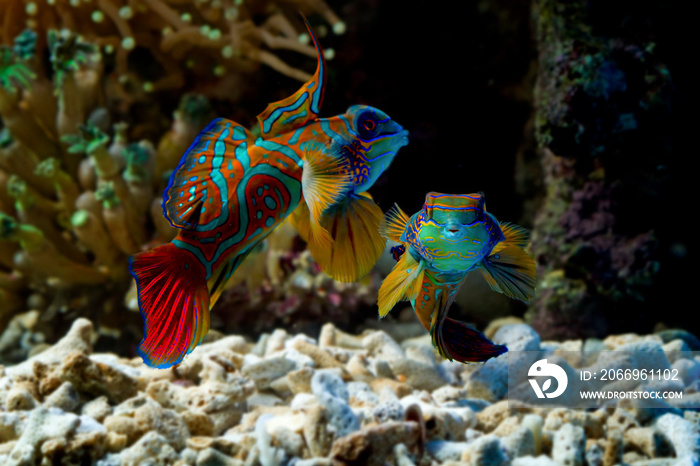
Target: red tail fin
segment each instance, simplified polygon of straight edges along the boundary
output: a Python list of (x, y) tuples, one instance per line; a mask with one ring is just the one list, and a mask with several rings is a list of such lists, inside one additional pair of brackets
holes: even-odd
[(494, 344), (485, 335), (466, 323), (449, 318), (445, 318), (441, 326), (440, 339), (443, 347), (452, 359), (463, 363), (472, 362), (483, 362), (491, 358), (496, 357), (508, 351), (506, 346)]
[(159, 368), (166, 368), (181, 362), (185, 355), (191, 352), (209, 331), (209, 296), (206, 284), (206, 271), (200, 261), (190, 252), (169, 243), (135, 255), (130, 260), (130, 272), (137, 284), (140, 310), (144, 323), (144, 337), (137, 351), (147, 365)]

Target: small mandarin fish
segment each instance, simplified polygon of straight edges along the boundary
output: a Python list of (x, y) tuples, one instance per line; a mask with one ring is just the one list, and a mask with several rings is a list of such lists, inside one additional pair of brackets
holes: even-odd
[[(292, 96), (269, 105), (258, 117), (261, 137), (255, 137), (241, 125), (223, 118), (215, 119), (197, 136), (173, 173), (164, 194), (163, 211), (169, 222), (180, 231), (172, 242), (134, 255), (130, 260), (130, 271), (137, 284), (140, 311), (144, 320), (144, 337), (137, 350), (147, 365), (164, 368), (177, 364), (201, 342), (209, 328), (209, 312), (237, 267), (255, 247), (302, 204), (307, 216), (297, 223), (319, 254), (319, 244), (333, 267), (334, 249), (349, 245), (360, 248), (375, 240), (369, 233), (357, 236), (365, 242), (356, 244), (342, 236), (356, 227), (329, 232), (320, 225), (326, 211), (351, 212), (353, 224), (373, 223), (379, 209), (363, 192), (389, 164), (398, 150), (408, 142), (407, 131), (378, 109), (357, 105), (350, 107), (346, 113), (327, 119), (317, 117), (323, 99), (326, 70), (321, 47), (306, 23), (317, 52), (318, 64), (314, 75)], [(339, 268), (349, 275), (366, 267), (367, 254), (343, 251)], [(380, 244), (370, 247), (383, 249), (384, 239), (376, 232)]]
[(427, 195), (423, 209), (409, 218), (396, 204), (387, 214), (381, 232), (386, 238), (400, 243), (391, 250), (398, 262), (380, 286), (378, 304), (380, 317), (385, 317), (397, 302), (405, 300), (410, 301), (422, 325), (430, 332), (433, 344), (444, 358), (461, 362), (482, 362), (506, 352), (506, 347), (492, 343), (483, 334), (467, 324), (447, 317), (448, 311), (469, 272), (478, 268), (492, 289), (514, 299), (530, 302), (533, 297), (535, 285), (535, 261), (524, 249), (529, 241), (529, 233), (521, 227), (507, 223), (499, 223), (494, 216), (486, 212), (483, 194), (453, 195), (432, 192)]

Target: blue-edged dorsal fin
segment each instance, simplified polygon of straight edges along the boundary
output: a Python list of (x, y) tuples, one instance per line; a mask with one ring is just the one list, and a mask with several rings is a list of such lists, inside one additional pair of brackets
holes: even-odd
[(174, 227), (198, 231), (209, 231), (225, 223), (228, 219), (228, 201), (236, 185), (242, 178), (244, 172), (249, 163), (247, 148), (254, 141), (254, 137), (242, 126), (230, 120), (219, 118), (212, 121), (197, 136), (192, 144), (183, 155), (178, 166), (173, 172), (164, 194), (163, 207), (164, 215)]
[(317, 52), (318, 62), (316, 73), (295, 93), (283, 100), (268, 104), (267, 108), (258, 117), (262, 137), (266, 138), (292, 131), (302, 126), (311, 120), (315, 119), (320, 111), (325, 89), (326, 73), (325, 62), (320, 44), (314, 35), (308, 22), (304, 16), (306, 26)]

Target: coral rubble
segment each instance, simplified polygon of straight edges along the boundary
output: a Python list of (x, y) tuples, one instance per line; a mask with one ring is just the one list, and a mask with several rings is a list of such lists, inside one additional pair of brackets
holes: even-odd
[[(567, 407), (535, 406), (505, 398), (505, 391), (492, 390), (508, 378), (498, 370), (509, 354), (475, 367), (441, 360), (425, 337), (397, 342), (380, 330), (362, 336), (347, 334), (326, 323), (317, 339), (279, 329), (252, 342), (239, 336), (227, 336), (202, 344), (179, 365), (167, 371), (147, 367), (139, 360), (93, 351), (91, 343), (92, 323), (78, 318), (68, 334), (54, 345), (14, 366), (0, 367), (0, 463), (10, 465), (57, 463), (110, 465), (139, 464), (146, 461), (180, 466), (212, 464), (313, 465), (439, 465), (478, 464), (511, 465), (586, 464), (693, 464), (700, 452), (697, 412), (684, 408), (698, 401), (700, 363), (682, 338), (665, 342), (659, 335), (617, 335), (598, 342), (596, 349), (634, 350), (635, 358), (618, 358), (618, 362), (606, 361), (607, 367), (645, 367), (645, 355), (679, 371), (687, 384), (686, 399), (664, 401), (654, 409), (644, 409), (627, 400), (609, 403), (597, 409), (580, 410)], [(503, 320), (486, 331), (498, 342), (521, 350), (529, 357), (561, 357), (592, 345), (592, 341), (543, 342), (532, 327)], [(596, 367), (596, 360), (590, 360), (582, 367)], [(574, 371), (563, 359), (560, 364)]]

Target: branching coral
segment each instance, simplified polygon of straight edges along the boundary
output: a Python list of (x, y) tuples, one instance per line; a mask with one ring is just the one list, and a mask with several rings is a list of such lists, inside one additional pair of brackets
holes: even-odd
[[(260, 63), (267, 65), (285, 75), (305, 82), (309, 74), (289, 64), (272, 51), (288, 50), (314, 57), (314, 48), (307, 43), (308, 37), (299, 33), (304, 30), (297, 12), (322, 15), (336, 33), (342, 33), (346, 27), (323, 0), (200, 0), (192, 2), (177, 0), (96, 0), (92, 2), (82, 2), (74, 0), (49, 0), (45, 3), (31, 0), (0, 0), (0, 43), (8, 44), (26, 27), (44, 38), (49, 30), (68, 29), (77, 33), (89, 42), (106, 49), (116, 67), (116, 74), (122, 83), (130, 82), (148, 91), (182, 87), (188, 74), (203, 78), (221, 77), (225, 74), (250, 70)], [(148, 58), (142, 63), (156, 62), (157, 66), (144, 66), (139, 69), (129, 65), (136, 51), (147, 51)]]
[(108, 112), (101, 106), (103, 91), (101, 57), (97, 48), (70, 34), (49, 33), (51, 69), (46, 69), (34, 55), (36, 36), (28, 32), (20, 35), (13, 47), (1, 46), (0, 51), (0, 209), (0, 324), (6, 323), (15, 311), (33, 308), (44, 312), (43, 321), (68, 308), (77, 314), (94, 313), (117, 307), (129, 285), (127, 258), (153, 237), (147, 215), (152, 200), (158, 196), (153, 172), (156, 154), (151, 143), (127, 144), (124, 124), (117, 125), (112, 138), (106, 133), (110, 126)]

